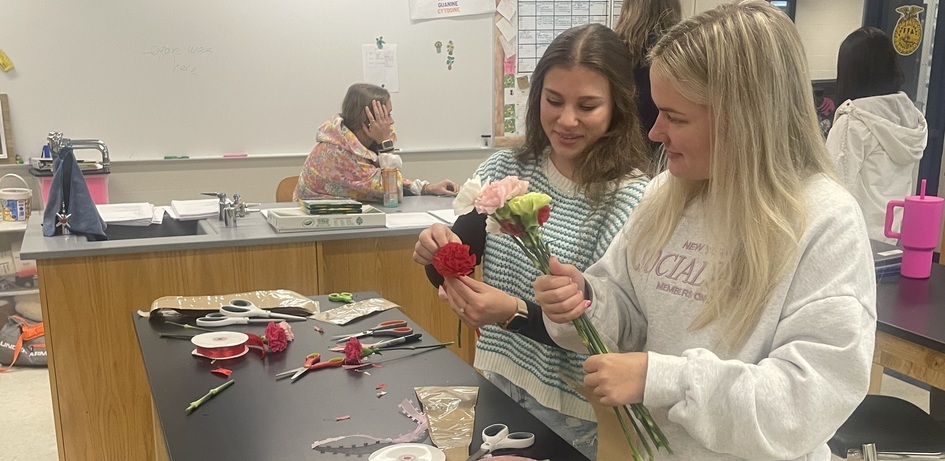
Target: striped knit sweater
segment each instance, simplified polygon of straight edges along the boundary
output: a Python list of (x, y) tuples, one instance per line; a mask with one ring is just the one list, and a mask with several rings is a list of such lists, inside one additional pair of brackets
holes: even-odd
[[(561, 262), (571, 264), (583, 271), (602, 256), (641, 199), (647, 182), (645, 178), (629, 179), (622, 184), (611, 209), (591, 215), (591, 207), (572, 181), (561, 175), (546, 157), (537, 165), (524, 165), (516, 160), (512, 151), (499, 151), (478, 167), (477, 173), (484, 181), (488, 178), (495, 180), (514, 175), (529, 181), (529, 191), (546, 193), (552, 197), (552, 213), (543, 227), (543, 238)], [(541, 404), (567, 415), (590, 421), (595, 420), (591, 406), (567, 382), (583, 382), (582, 364), (586, 357), (560, 348), (546, 346), (519, 334), (511, 333), (492, 325), (481, 328), (474, 364), (476, 368), (501, 375), (530, 394)], [(508, 236), (488, 234), (486, 240), (482, 269), (483, 281), (518, 298), (531, 301), (535, 298), (532, 283), (540, 274)]]

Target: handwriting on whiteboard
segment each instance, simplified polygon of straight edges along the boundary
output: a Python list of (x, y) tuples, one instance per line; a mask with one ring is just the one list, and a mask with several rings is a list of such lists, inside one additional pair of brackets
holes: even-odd
[(171, 63), (170, 70), (170, 74), (196, 76), (200, 76), (200, 62), (201, 58), (214, 54), (214, 47), (195, 45), (179, 46), (157, 45), (153, 45), (143, 51), (142, 54), (148, 56), (156, 58), (160, 63), (166, 60)]

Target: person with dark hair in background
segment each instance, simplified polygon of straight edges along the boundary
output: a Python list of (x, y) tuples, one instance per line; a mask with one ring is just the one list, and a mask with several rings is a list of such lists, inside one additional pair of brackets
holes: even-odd
[[(630, 50), (633, 75), (637, 89), (637, 106), (645, 134), (653, 127), (658, 115), (658, 110), (653, 102), (650, 92), (649, 64), (646, 57), (649, 51), (666, 30), (680, 22), (682, 11), (680, 0), (624, 0), (619, 18), (614, 29)], [(653, 148), (658, 147), (659, 143), (652, 143)]]
[[(896, 244), (895, 239), (886, 238), (884, 232), (886, 205), (890, 200), (903, 198), (915, 193), (919, 163), (927, 143), (928, 128), (923, 114), (904, 92), (899, 91), (903, 83), (903, 75), (897, 61), (897, 54), (889, 37), (881, 30), (871, 27), (863, 27), (851, 33), (841, 44), (838, 56), (837, 77), (838, 101), (845, 101), (837, 108), (834, 123), (827, 137), (827, 147), (838, 166), (841, 179), (857, 200), (866, 219), (868, 234), (871, 239)], [(897, 230), (902, 217), (899, 209), (893, 224), (893, 230)]]
[[(585, 268), (602, 256), (641, 199), (648, 179), (642, 171), (650, 160), (634, 101), (635, 86), (632, 76), (624, 70), (630, 67), (629, 51), (614, 31), (598, 23), (569, 29), (554, 39), (542, 56), (532, 74), (527, 113), (525, 143), (520, 149), (498, 151), (478, 167), (476, 174), (484, 181), (516, 176), (529, 182), (529, 190), (551, 196), (554, 210), (541, 230), (558, 255), (578, 267)], [(486, 232), (486, 215), (472, 212), (458, 218), (452, 228), (435, 224), (421, 233), (412, 259), (427, 266), (427, 275), (456, 314), (468, 327), (480, 329), (474, 364), (493, 383), (592, 460), (597, 453), (597, 426), (593, 407), (570, 383), (581, 382), (583, 355), (555, 347), (544, 329), (540, 307), (533, 302), (532, 281), (541, 274), (507, 236)], [(430, 264), (437, 250), (450, 242), (464, 242), (482, 264), (482, 283), (470, 277), (443, 279)]]
[[(378, 153), (392, 151), (395, 135), (393, 129), (392, 106), (389, 91), (373, 84), (358, 83), (350, 86), (343, 101), (341, 111), (320, 126), (316, 135), (316, 145), (306, 159), (299, 177), (298, 185), (293, 195), (293, 200), (340, 197), (363, 201), (382, 202), (384, 192)], [(432, 184), (424, 180), (406, 181), (401, 179), (405, 188), (414, 195), (454, 195), (458, 188), (454, 182), (448, 179)]]

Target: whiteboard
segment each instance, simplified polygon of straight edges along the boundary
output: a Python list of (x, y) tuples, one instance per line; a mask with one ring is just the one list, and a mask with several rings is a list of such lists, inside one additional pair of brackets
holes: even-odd
[[(112, 160), (159, 159), (167, 156), (216, 157), (225, 153), (278, 154), (310, 152), (318, 126), (339, 111), (347, 86), (363, 80), (361, 47), (379, 37), (397, 47), (399, 92), (391, 94), (399, 148), (429, 150), (479, 146), (480, 135), (492, 132), (492, 14), (425, 21), (411, 21), (406, 0), (5, 0), (0, 1), (0, 45), (16, 68), (0, 75), (0, 93), (8, 93), (14, 140), (22, 157), (38, 156), (48, 131), (61, 131), (70, 139), (102, 139), (108, 146)], [(445, 45), (438, 54), (433, 43), (453, 41), (455, 62), (449, 71)]]

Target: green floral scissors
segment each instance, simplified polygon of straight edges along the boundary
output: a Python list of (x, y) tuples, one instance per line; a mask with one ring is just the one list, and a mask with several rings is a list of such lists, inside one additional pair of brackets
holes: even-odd
[(352, 293), (348, 292), (335, 292), (329, 294), (328, 297), (329, 301), (336, 302), (353, 303), (353, 297)]

